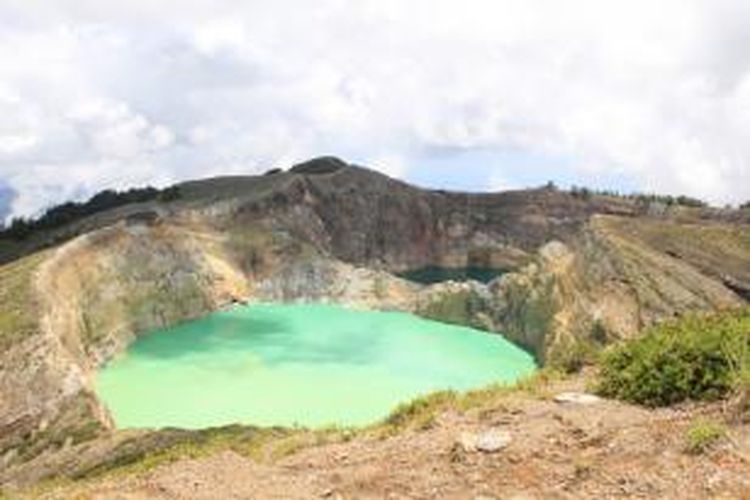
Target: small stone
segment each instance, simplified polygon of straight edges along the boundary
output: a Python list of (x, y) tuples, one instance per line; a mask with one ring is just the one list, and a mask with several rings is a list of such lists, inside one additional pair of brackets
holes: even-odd
[(483, 452), (492, 453), (499, 451), (507, 447), (511, 443), (512, 438), (509, 432), (497, 430), (490, 430), (479, 435), (476, 442), (476, 449)]
[(565, 392), (559, 394), (554, 397), (554, 401), (561, 404), (575, 404), (586, 405), (595, 404), (601, 402), (601, 398), (593, 394), (573, 392)]
[(509, 432), (496, 429), (490, 429), (479, 434), (467, 432), (462, 433), (456, 441), (456, 446), (466, 452), (470, 452), (481, 451), (487, 453), (492, 453), (500, 450), (508, 446), (511, 442), (512, 438)]

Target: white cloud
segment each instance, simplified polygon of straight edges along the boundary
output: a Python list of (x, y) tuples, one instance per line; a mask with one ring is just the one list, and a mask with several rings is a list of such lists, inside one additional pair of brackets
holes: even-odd
[[(750, 54), (744, 48), (750, 40), (750, 6), (742, 1), (677, 0), (616, 2), (596, 0), (383, 0), (257, 1), (199, 0), (189, 3), (172, 1), (0, 0), (0, 178), (20, 192), (13, 209), (18, 213), (32, 213), (54, 201), (125, 183), (161, 183), (219, 173), (256, 172), (274, 165), (283, 166), (316, 154), (335, 154), (372, 165), (392, 175), (406, 176), (421, 156), (445, 150), (509, 150), (566, 158), (566, 178), (595, 179), (605, 174), (626, 177), (643, 189), (680, 192), (721, 202), (750, 199)], [(511, 164), (491, 177), (491, 185), (516, 185)]]
[(500, 172), (494, 172), (490, 178), (488, 189), (491, 191), (505, 191), (517, 189), (524, 186), (519, 186), (515, 183), (508, 179), (506, 175)]
[(365, 162), (368, 167), (376, 169), (385, 174), (397, 178), (403, 178), (408, 170), (408, 165), (406, 159), (397, 155), (391, 154), (383, 154), (371, 157), (365, 160)]
[(89, 150), (101, 158), (114, 159), (133, 160), (147, 153), (152, 153), (171, 146), (174, 141), (174, 135), (170, 129), (163, 125), (153, 124), (144, 116), (132, 112), (126, 103), (97, 100), (84, 102), (74, 107), (69, 114), (71, 126), (75, 128)]
[(4, 135), (0, 135), (0, 154), (11, 155), (17, 154), (33, 147), (37, 143), (37, 139), (34, 135), (18, 134), (8, 134)]

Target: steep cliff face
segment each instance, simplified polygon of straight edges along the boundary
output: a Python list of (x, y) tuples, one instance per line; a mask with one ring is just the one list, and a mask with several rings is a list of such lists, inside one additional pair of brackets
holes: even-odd
[[(597, 197), (586, 201), (552, 189), (490, 194), (467, 194), (423, 190), (375, 173), (326, 158), (268, 176), (208, 179), (180, 185), (180, 201), (127, 206), (91, 217), (9, 249), (4, 254), (18, 256), (53, 241), (66, 240), (64, 244), (18, 259), (0, 269), (0, 455), (6, 465), (108, 430), (112, 424), (92, 392), (92, 370), (123, 349), (139, 334), (202, 315), (239, 300), (330, 301), (363, 308), (396, 309), (503, 333), (545, 361), (560, 356), (576, 342), (606, 342), (636, 334), (644, 325), (686, 311), (732, 307), (742, 304), (750, 287), (750, 231), (742, 216), (702, 211), (657, 212), (627, 200)], [(394, 277), (393, 272), (432, 264), (459, 267), (476, 264), (510, 271), (486, 285), (475, 282), (423, 286)]]
[(750, 248), (746, 228), (720, 222), (680, 223), (676, 221), (599, 216), (593, 216), (575, 239), (566, 244), (551, 242), (541, 247), (533, 262), (484, 286), (478, 283), (436, 288), (418, 310), (425, 315), (454, 322), (463, 322), (500, 332), (531, 351), (542, 361), (558, 359), (582, 342), (601, 345), (637, 334), (642, 328), (660, 320), (693, 311), (708, 311), (742, 306), (747, 299), (737, 291), (745, 288), (750, 264)]
[(566, 241), (574, 237), (593, 213), (636, 213), (636, 207), (616, 201), (599, 200), (588, 202), (576, 199), (568, 194), (548, 189), (490, 194), (454, 193), (422, 190), (371, 171), (349, 167), (330, 174), (293, 177), (269, 199), (243, 205), (240, 216), (251, 212), (253, 218), (273, 213), (282, 220), (300, 237), (313, 242), (322, 250), (345, 262), (396, 270), (420, 267), (430, 264), (449, 266), (486, 265), (516, 267), (545, 242), (554, 239)]

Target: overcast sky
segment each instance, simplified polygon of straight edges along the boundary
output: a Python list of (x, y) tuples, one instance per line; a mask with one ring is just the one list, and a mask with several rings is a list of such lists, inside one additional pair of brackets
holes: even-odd
[(0, 0), (0, 199), (6, 186), (16, 192), (11, 206), (15, 214), (33, 214), (52, 203), (87, 196), (102, 188), (165, 183), (209, 175), (256, 172), (322, 154), (332, 154), (426, 186), (479, 190), (537, 185), (549, 180), (620, 189), (683, 193), (722, 203), (750, 200), (750, 1), (735, 1), (417, 0), (129, 1)]

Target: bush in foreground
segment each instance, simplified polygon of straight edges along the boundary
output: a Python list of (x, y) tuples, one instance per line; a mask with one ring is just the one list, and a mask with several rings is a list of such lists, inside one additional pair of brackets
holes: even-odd
[(650, 328), (643, 336), (615, 347), (604, 354), (602, 358), (598, 392), (603, 395), (649, 406), (664, 406), (687, 400), (711, 400), (720, 398), (737, 389), (750, 369), (750, 312), (745, 310), (710, 315), (694, 315)]

